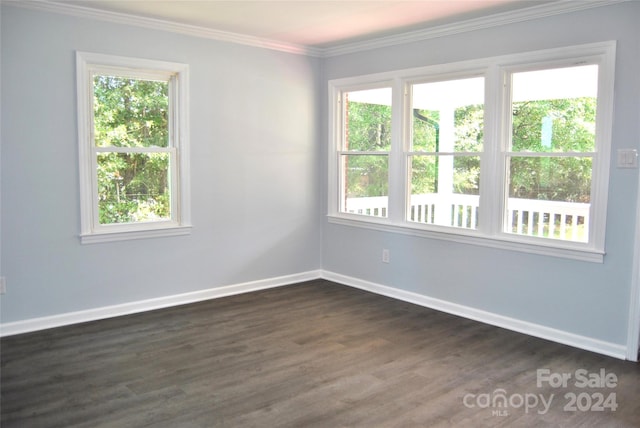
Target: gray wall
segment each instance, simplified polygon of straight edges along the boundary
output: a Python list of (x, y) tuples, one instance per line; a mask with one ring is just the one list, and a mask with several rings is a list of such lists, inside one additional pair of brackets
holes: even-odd
[[(2, 275), (7, 277), (8, 292), (1, 299), (2, 323), (118, 304), (309, 271), (320, 268), (320, 213), (318, 151), (317, 59), (152, 30), (2, 6), (2, 40)], [(75, 66), (75, 50), (189, 63), (191, 90), (190, 112), (192, 210), (193, 233), (189, 236), (85, 245), (79, 244), (79, 201)]]
[[(617, 169), (614, 164), (611, 169), (605, 262), (598, 264), (527, 254), (329, 224), (324, 224), (323, 269), (341, 274), (545, 326), (621, 345), (626, 344), (638, 171)], [(617, 5), (402, 45), (333, 57), (323, 62), (325, 80), (379, 72), (543, 49), (612, 40), (618, 40), (612, 161), (618, 148), (639, 147), (639, 48), (640, 32), (637, 22), (640, 15), (640, 2), (630, 2)], [(391, 250), (391, 264), (381, 264), (382, 247)]]
[[(326, 220), (326, 96), (328, 79), (613, 39), (618, 41), (613, 149), (639, 146), (640, 55), (639, 2), (629, 3), (320, 60), (159, 31), (2, 6), (2, 170), (1, 271), (8, 281), (8, 293), (0, 299), (1, 323), (6, 323), (304, 272), (318, 268), (612, 343), (625, 344), (626, 338), (638, 170), (611, 169), (605, 263), (589, 263), (328, 224)], [(184, 62), (191, 66), (191, 163), (193, 232), (190, 236), (87, 245), (78, 244), (79, 219), (74, 50)], [(381, 248), (391, 249), (391, 264), (380, 263)]]

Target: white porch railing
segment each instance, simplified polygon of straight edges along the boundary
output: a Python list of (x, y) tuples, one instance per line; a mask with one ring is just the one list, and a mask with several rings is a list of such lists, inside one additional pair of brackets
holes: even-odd
[(566, 240), (586, 242), (588, 238), (590, 204), (566, 202), (509, 198), (507, 204), (508, 213), (507, 220), (507, 230), (517, 234), (548, 237)]
[[(508, 198), (507, 207), (506, 231), (517, 234), (586, 242), (588, 237), (589, 215), (590, 204), (512, 198)], [(421, 223), (473, 229), (477, 228), (478, 218), (479, 197), (475, 195), (453, 194), (447, 195), (433, 194), (411, 195), (411, 205), (408, 217), (410, 221)], [(386, 218), (388, 210), (388, 197), (365, 197), (363, 198), (348, 198), (346, 202), (346, 211), (350, 213)]]
[(346, 212), (356, 214), (378, 217), (387, 217), (388, 203), (388, 197), (384, 196), (380, 197), (367, 197), (347, 198), (346, 203)]
[(423, 195), (412, 195), (409, 216), (409, 220), (416, 222), (474, 229), (477, 227), (478, 216), (479, 196), (475, 195), (455, 194), (443, 195), (445, 194), (425, 194)]

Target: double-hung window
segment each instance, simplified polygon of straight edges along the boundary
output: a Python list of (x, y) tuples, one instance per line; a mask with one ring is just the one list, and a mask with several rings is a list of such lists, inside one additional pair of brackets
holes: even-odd
[(189, 231), (188, 149), (187, 132), (187, 88), (188, 70), (187, 65), (79, 52), (77, 58), (79, 137), (81, 205), (81, 242), (95, 242), (183, 234)]
[(478, 77), (468, 77), (408, 84), (409, 109), (406, 122), (410, 123), (407, 154), (408, 176), (410, 188), (406, 220), (415, 223), (474, 229), (478, 227), (479, 188), (480, 180), (480, 162), (483, 149), (484, 103), (484, 76)]
[(604, 250), (612, 116), (615, 42), (600, 43), (427, 67), (330, 81), (330, 86), (329, 217), (331, 222), (543, 254), (601, 262)]
[(589, 242), (589, 233), (591, 194), (594, 160), (596, 156), (596, 119), (598, 95), (598, 64), (579, 65), (510, 70), (507, 74), (507, 117), (504, 117), (508, 133), (505, 137), (508, 145), (504, 153), (507, 174), (506, 207), (506, 218), (503, 225), (505, 233), (542, 237), (577, 242)]
[[(340, 201), (340, 210), (347, 213), (386, 218), (388, 209), (389, 157), (391, 146), (392, 87), (388, 86), (381, 86), (368, 89), (348, 90), (340, 92), (341, 114), (341, 127), (339, 135), (339, 160), (341, 173), (339, 179), (341, 192)], [(365, 206), (359, 203), (366, 200)]]

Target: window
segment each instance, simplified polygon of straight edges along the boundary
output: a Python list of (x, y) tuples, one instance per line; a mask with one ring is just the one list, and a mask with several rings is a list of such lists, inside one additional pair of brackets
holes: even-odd
[(340, 211), (378, 217), (387, 217), (389, 170), (389, 153), (391, 146), (391, 97), (392, 91), (389, 86), (367, 90), (347, 91), (341, 92), (342, 111), (344, 115), (342, 119), (343, 127), (341, 135), (340, 164), (341, 175), (340, 179), (342, 194)]
[(515, 72), (510, 73), (511, 83), (510, 100), (510, 139), (509, 150), (505, 153), (508, 173), (507, 204), (505, 232), (588, 243), (591, 188), (595, 150), (595, 137), (598, 81), (598, 65), (589, 65)]
[(77, 59), (81, 208), (81, 239), (84, 243), (189, 233), (188, 169), (187, 112), (187, 65), (78, 52)]
[(330, 81), (330, 125), (332, 132), (329, 165), (329, 220), (333, 222), (469, 243), (592, 261), (603, 261), (610, 152), (615, 42), (593, 44)]
[(411, 123), (408, 157), (410, 192), (407, 220), (413, 222), (476, 229), (478, 224), (480, 160), (483, 149), (484, 97), (484, 77), (473, 77), (460, 79), (410, 84), (411, 115), (406, 119)]

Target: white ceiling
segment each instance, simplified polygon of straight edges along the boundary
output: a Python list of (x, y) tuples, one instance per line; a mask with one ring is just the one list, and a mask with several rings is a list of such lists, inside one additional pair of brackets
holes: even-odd
[(420, 29), (527, 8), (559, 1), (555, 0), (396, 0), (289, 0), (285, 1), (273, 0), (135, 0), (131, 1), (111, 0), (54, 0), (55, 3), (156, 19), (266, 39), (289, 44), (318, 48), (328, 48), (347, 43)]

